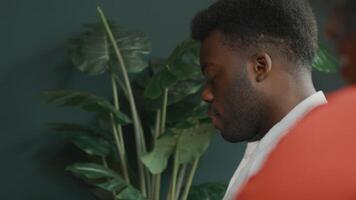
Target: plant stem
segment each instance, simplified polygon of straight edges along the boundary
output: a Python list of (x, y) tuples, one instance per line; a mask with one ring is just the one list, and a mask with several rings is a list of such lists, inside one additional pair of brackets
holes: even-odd
[(171, 177), (168, 190), (167, 197), (167, 198), (165, 199), (170, 200), (171, 193), (172, 187), (172, 181), (173, 177), (171, 175)]
[[(153, 189), (152, 194), (152, 199), (155, 200), (159, 200), (160, 196), (160, 184), (161, 174), (154, 174), (152, 178), (152, 185)], [(153, 146), (155, 146), (157, 139), (158, 138), (160, 134), (161, 118), (161, 110), (157, 110), (156, 115), (155, 132), (154, 131), (153, 142)]]
[(192, 181), (194, 176), (199, 162), (199, 158), (198, 158), (194, 160), (192, 168), (189, 175), (185, 189), (182, 197), (181, 200), (186, 200), (188, 196), (190, 188), (192, 184)]
[(161, 115), (162, 113), (161, 119), (160, 134), (163, 134), (165, 132), (166, 118), (167, 111), (168, 99), (168, 88), (165, 88), (164, 93), (162, 106), (162, 110)]
[(140, 189), (144, 197), (147, 197), (146, 185), (145, 174), (145, 170), (141, 161), (140, 160), (142, 154), (146, 152), (144, 139), (142, 129), (138, 115), (133, 94), (126, 67), (119, 48), (113, 35), (106, 18), (100, 7), (97, 7), (98, 12), (104, 25), (108, 35), (112, 44), (118, 60), (120, 69), (121, 69), (124, 79), (124, 83), (125, 83), (129, 99), (129, 103), (130, 105), (135, 133), (136, 146), (137, 150), (137, 155), (138, 157), (137, 162), (139, 173), (140, 185)]
[(155, 131), (154, 136), (154, 146), (155, 144), (155, 143), (161, 132), (160, 130), (161, 122), (161, 110), (157, 110), (156, 115)]
[(187, 167), (187, 164), (184, 164), (179, 171), (178, 180), (178, 182), (176, 192), (176, 196), (175, 200), (178, 200), (179, 196), (180, 196), (181, 190), (183, 183)]
[[(156, 132), (154, 141), (156, 142), (157, 138), (161, 135), (164, 134), (165, 130), (167, 112), (168, 98), (168, 88), (165, 88), (164, 93), (163, 99), (162, 108), (161, 107), (162, 113), (159, 109), (157, 112), (157, 115), (156, 120), (157, 118), (156, 125)], [(155, 190), (154, 193), (155, 193), (154, 197), (158, 200), (160, 197), (161, 176), (161, 173), (160, 173), (154, 176), (155, 183), (154, 181)], [(161, 114), (161, 117), (158, 116)]]
[(114, 72), (111, 72), (114, 76), (115, 81), (117, 82), (123, 91), (123, 93), (124, 93), (126, 98), (129, 100), (127, 89), (126, 89), (124, 84)]
[(109, 72), (113, 77), (114, 79), (123, 91), (124, 94), (127, 99), (128, 100), (129, 100), (128, 93), (126, 88), (124, 84), (119, 78), (118, 76), (111, 67), (106, 67), (107, 71), (109, 71)]
[[(114, 120), (112, 120), (113, 125), (113, 129), (115, 140), (117, 144), (118, 150), (119, 155), (120, 153), (120, 159), (121, 165), (123, 172), (124, 177), (127, 183), (130, 184), (130, 180), (128, 171), (127, 164), (126, 154), (125, 145), (123, 137), (123, 133), (122, 128), (120, 124), (117, 124), (117, 127), (115, 127), (115, 123), (116, 124)], [(119, 99), (117, 89), (117, 85), (114, 76), (113, 72), (111, 72), (112, 89), (114, 101), (114, 105), (117, 111), (120, 111), (119, 103)]]
[(108, 168), (108, 166), (106, 158), (104, 156), (100, 157), (102, 158), (102, 162), (105, 167)]
[(176, 194), (176, 187), (177, 177), (179, 165), (179, 155), (177, 150), (176, 149), (174, 159), (174, 163), (172, 177), (172, 185), (170, 200), (175, 200)]
[(158, 200), (160, 199), (160, 193), (161, 179), (161, 175), (160, 173), (158, 174), (153, 175), (152, 180), (153, 191), (152, 192), (152, 198), (155, 200), (157, 199)]
[[(104, 157), (100, 157), (102, 158), (102, 162), (105, 167), (108, 168), (109, 168), (108, 165), (106, 158), (103, 156)], [(113, 198), (115, 200), (116, 199), (116, 195), (115, 191), (112, 192)]]
[(115, 125), (115, 121), (112, 115), (110, 115), (112, 127), (114, 137), (117, 150), (120, 156), (119, 157), (120, 162), (124, 177), (127, 182), (130, 183), (130, 181), (128, 173), (126, 159), (124, 147), (122, 147), (123, 142), (120, 139), (117, 127)]
[(146, 180), (145, 178), (146, 182), (147, 190), (147, 195), (152, 194), (152, 186), (151, 184), (152, 180), (150, 175), (151, 175), (149, 171), (147, 170), (145, 170), (144, 173)]

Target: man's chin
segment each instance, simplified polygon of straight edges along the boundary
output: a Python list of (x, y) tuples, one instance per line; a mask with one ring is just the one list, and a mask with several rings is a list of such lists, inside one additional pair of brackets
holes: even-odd
[(225, 141), (227, 141), (233, 143), (243, 142), (245, 140), (243, 140), (235, 135), (230, 134), (223, 131), (220, 131), (221, 135)]
[(221, 135), (223, 138), (225, 140), (231, 143), (246, 142), (248, 142), (252, 139), (249, 137), (245, 137), (241, 135), (235, 134), (230, 133), (232, 132), (220, 131)]
[(211, 118), (213, 126), (218, 130), (221, 131), (223, 130), (222, 122), (221, 121), (218, 117), (219, 116), (212, 116)]

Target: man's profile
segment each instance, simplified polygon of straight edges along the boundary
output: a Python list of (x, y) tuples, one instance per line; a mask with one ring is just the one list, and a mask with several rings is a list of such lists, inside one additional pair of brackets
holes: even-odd
[(202, 71), (206, 78), (206, 82), (201, 98), (210, 105), (209, 114), (216, 128), (220, 130), (223, 138), (231, 142), (249, 142), (243, 159), (231, 180), (224, 199), (230, 199), (249, 176), (258, 171), (261, 163), (281, 137), (297, 121), (306, 113), (313, 108), (326, 102), (323, 92), (316, 92), (312, 82), (311, 67), (317, 48), (317, 27), (313, 12), (308, 2), (303, 0), (219, 0), (206, 9), (198, 13), (193, 20), (191, 28), (193, 38), (202, 43), (200, 59)]

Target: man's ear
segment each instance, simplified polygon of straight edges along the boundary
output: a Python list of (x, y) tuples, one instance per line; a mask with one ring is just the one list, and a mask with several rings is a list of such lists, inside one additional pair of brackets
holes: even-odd
[(265, 80), (270, 74), (272, 69), (272, 59), (270, 55), (264, 52), (263, 53), (259, 53), (254, 56), (253, 68), (254, 78), (256, 82), (261, 82)]

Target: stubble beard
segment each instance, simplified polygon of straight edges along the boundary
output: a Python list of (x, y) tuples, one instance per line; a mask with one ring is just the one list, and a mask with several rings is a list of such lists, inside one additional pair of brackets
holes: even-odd
[(226, 101), (224, 108), (226, 114), (222, 117), (223, 129), (221, 133), (224, 139), (228, 141), (233, 143), (247, 141), (252, 141), (256, 140), (260, 129), (263, 116), (263, 109), (261, 99), (257, 93), (253, 88), (247, 77), (247, 76), (239, 78), (236, 82), (228, 91), (232, 91), (226, 96)]

